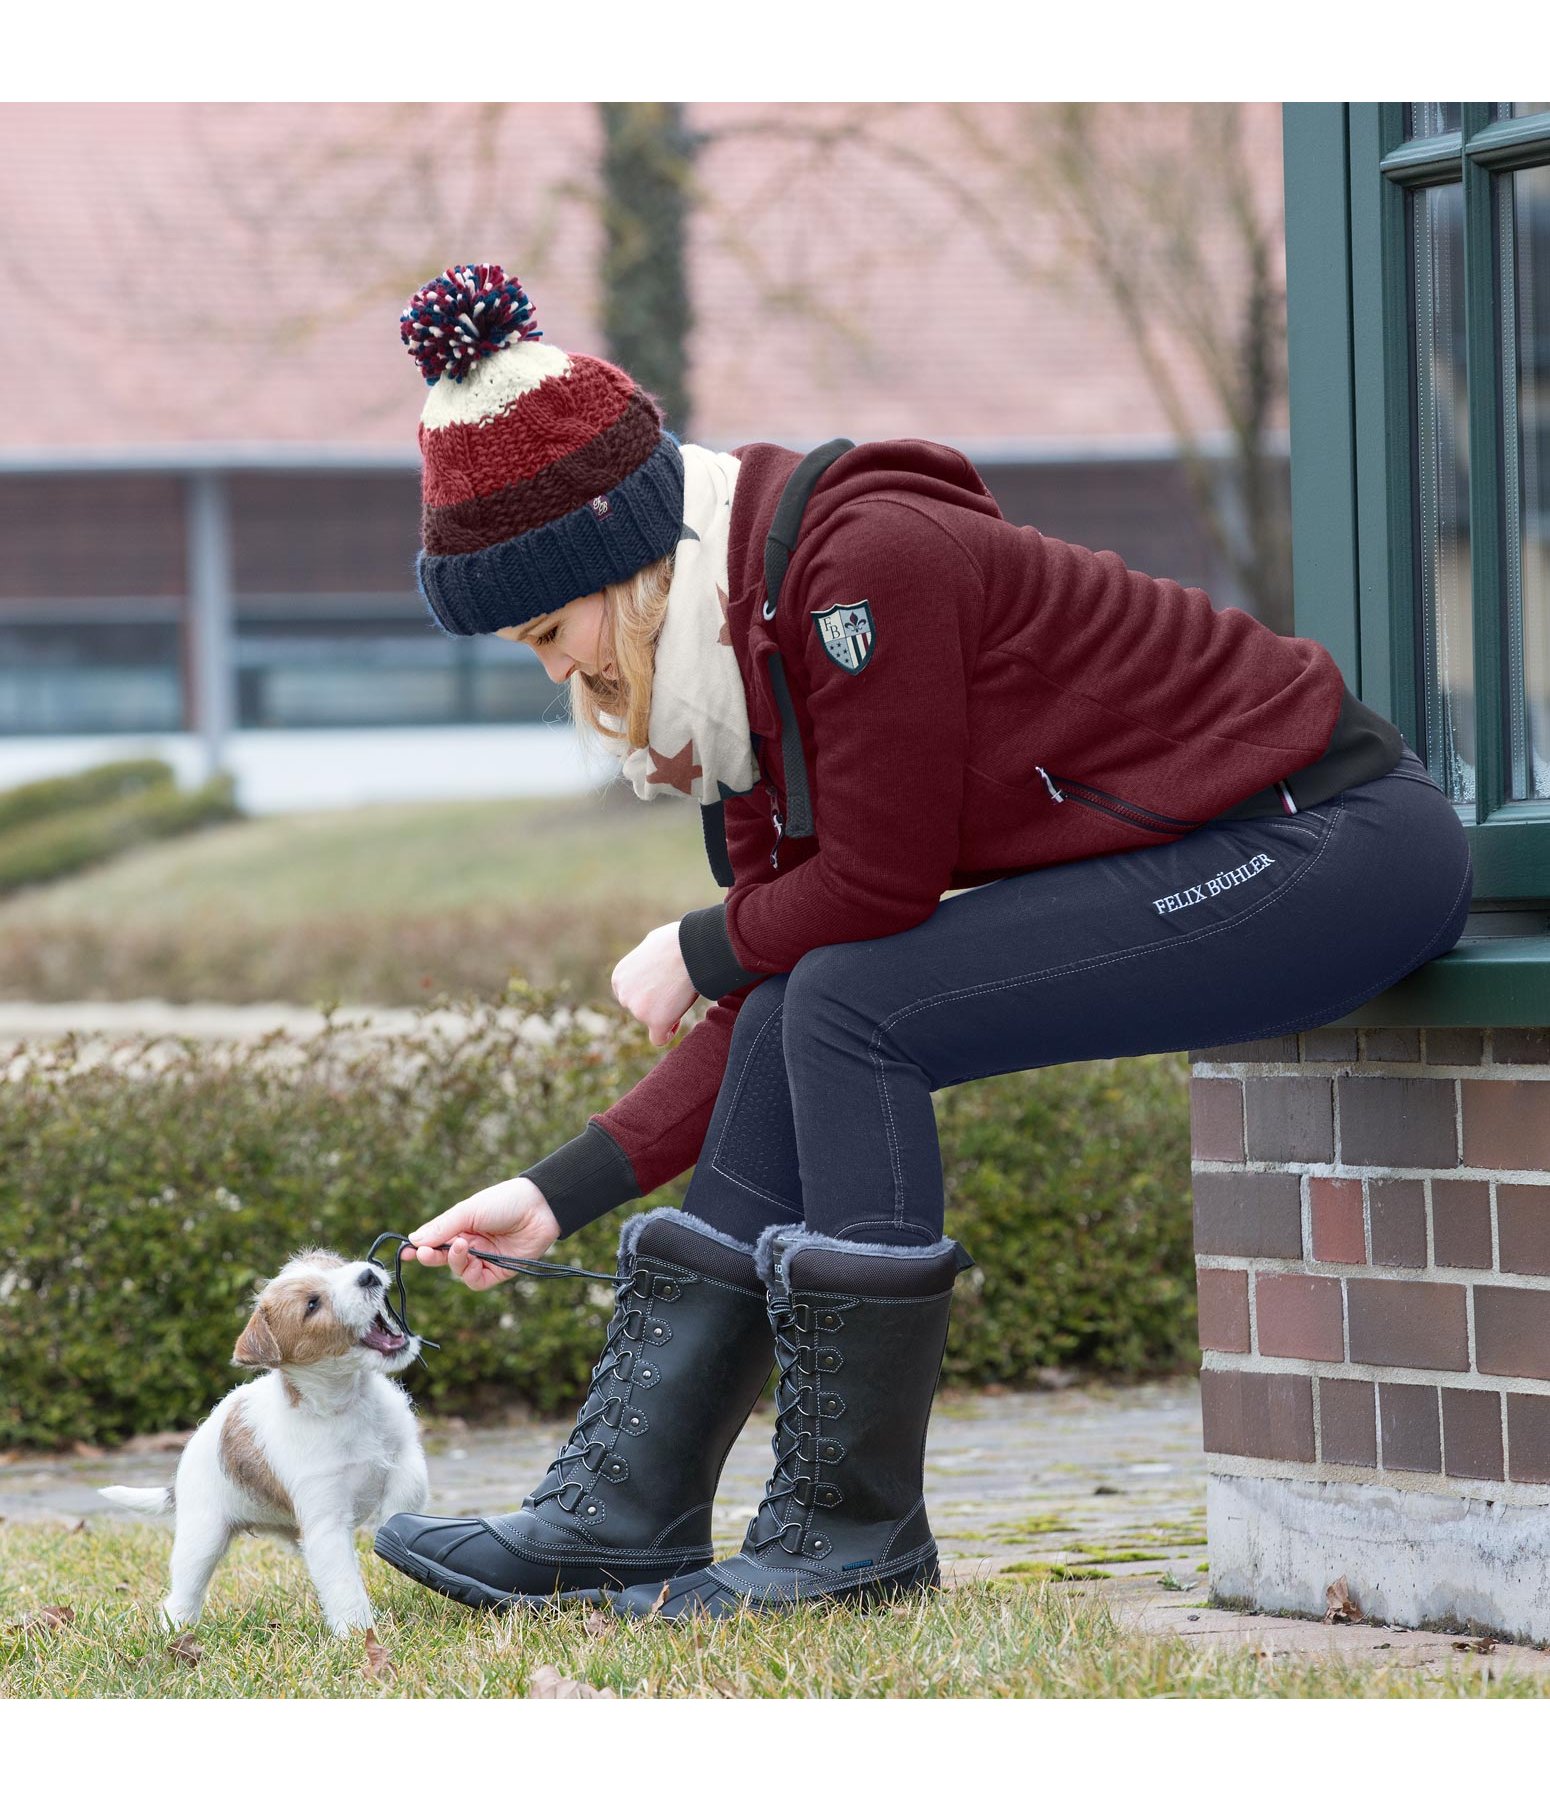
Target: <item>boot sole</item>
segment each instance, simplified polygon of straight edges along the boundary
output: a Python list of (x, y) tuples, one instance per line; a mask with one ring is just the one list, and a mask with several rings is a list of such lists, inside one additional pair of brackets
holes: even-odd
[(606, 1590), (600, 1587), (557, 1590), (546, 1594), (509, 1593), (494, 1589), (465, 1574), (447, 1569), (411, 1550), (384, 1528), (377, 1533), (374, 1544), (376, 1554), (419, 1583), (472, 1608), (495, 1611), (505, 1611), (518, 1608), (539, 1609), (555, 1608), (569, 1602), (588, 1602), (602, 1606)]
[[(753, 1595), (743, 1595), (741, 1604), (714, 1612), (701, 1604), (664, 1618), (663, 1623), (674, 1624), (698, 1619), (735, 1617), (742, 1612), (761, 1613), (791, 1610), (798, 1607), (841, 1607), (862, 1611), (872, 1610), (921, 1592), (941, 1590), (939, 1561), (935, 1557), (915, 1570), (857, 1588), (813, 1592), (796, 1599), (780, 1598), (768, 1599)], [(622, 1617), (637, 1619), (657, 1618), (661, 1615), (637, 1613), (619, 1604), (618, 1591), (609, 1589), (602, 1602)]]

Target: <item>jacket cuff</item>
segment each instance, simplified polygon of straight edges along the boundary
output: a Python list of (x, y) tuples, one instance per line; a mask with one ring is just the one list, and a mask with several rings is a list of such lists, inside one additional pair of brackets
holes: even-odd
[(679, 923), (679, 947), (686, 968), (697, 993), (714, 1001), (740, 988), (764, 979), (764, 972), (748, 970), (740, 964), (732, 945), (727, 924), (725, 902), (688, 912)]
[(536, 1183), (561, 1227), (560, 1238), (568, 1237), (584, 1225), (627, 1202), (643, 1195), (629, 1158), (609, 1133), (591, 1120), (585, 1130), (518, 1174)]

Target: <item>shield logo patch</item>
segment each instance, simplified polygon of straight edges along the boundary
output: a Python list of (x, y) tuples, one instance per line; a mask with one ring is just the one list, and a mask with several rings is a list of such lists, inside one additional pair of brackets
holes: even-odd
[(813, 612), (811, 616), (825, 651), (838, 666), (849, 673), (858, 673), (870, 659), (875, 638), (873, 617), (867, 599)]

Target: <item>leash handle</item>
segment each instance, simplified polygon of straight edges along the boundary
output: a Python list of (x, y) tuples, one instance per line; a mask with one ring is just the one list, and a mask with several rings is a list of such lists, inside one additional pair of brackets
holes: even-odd
[[(619, 1278), (612, 1272), (597, 1271), (576, 1266), (506, 1256), (471, 1248), (468, 1253), (492, 1265), (514, 1272), (545, 1278), (583, 1278), (613, 1283)], [(410, 1245), (409, 1236), (385, 1231), (374, 1240), (364, 1259), (381, 1267), (377, 1254), (379, 1246), (394, 1241), (398, 1246), (393, 1263), (394, 1300), (384, 1299), (384, 1305), (397, 1328), (407, 1337), (415, 1336), (407, 1321), (407, 1297), (402, 1272), (403, 1253)], [(449, 1243), (425, 1247), (441, 1251), (451, 1249)], [(440, 1348), (434, 1341), (422, 1338), (421, 1342), (428, 1347)]]

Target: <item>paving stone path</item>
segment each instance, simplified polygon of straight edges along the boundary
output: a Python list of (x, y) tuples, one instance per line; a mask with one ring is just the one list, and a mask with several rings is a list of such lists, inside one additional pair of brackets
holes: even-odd
[[(1209, 1600), (1205, 1534), (1205, 1471), (1197, 1381), (1185, 1378), (1127, 1387), (1087, 1385), (1046, 1394), (942, 1394), (933, 1414), (925, 1464), (928, 1507), (949, 1581), (1048, 1580), (1054, 1568), (1139, 1628), (1225, 1646), (1252, 1646), (1268, 1657), (1340, 1654), (1376, 1661), (1439, 1666), (1468, 1657), (1445, 1635), (1372, 1625), (1328, 1625), (1214, 1607)], [(539, 1480), (564, 1431), (554, 1425), (475, 1426), (432, 1418), (425, 1428), (434, 1510), (452, 1515), (509, 1509)], [(94, 1491), (107, 1483), (154, 1484), (171, 1479), (179, 1445), (163, 1438), (94, 1454), (0, 1457), (0, 1518), (18, 1523), (73, 1522), (96, 1513), (123, 1517)], [(767, 1404), (756, 1411), (729, 1457), (713, 1522), (718, 1552), (735, 1550), (764, 1485), (774, 1416)], [(1550, 1653), (1505, 1644), (1490, 1652), (1492, 1665), (1550, 1674)], [(135, 1521), (135, 1528), (170, 1530), (170, 1525)]]

